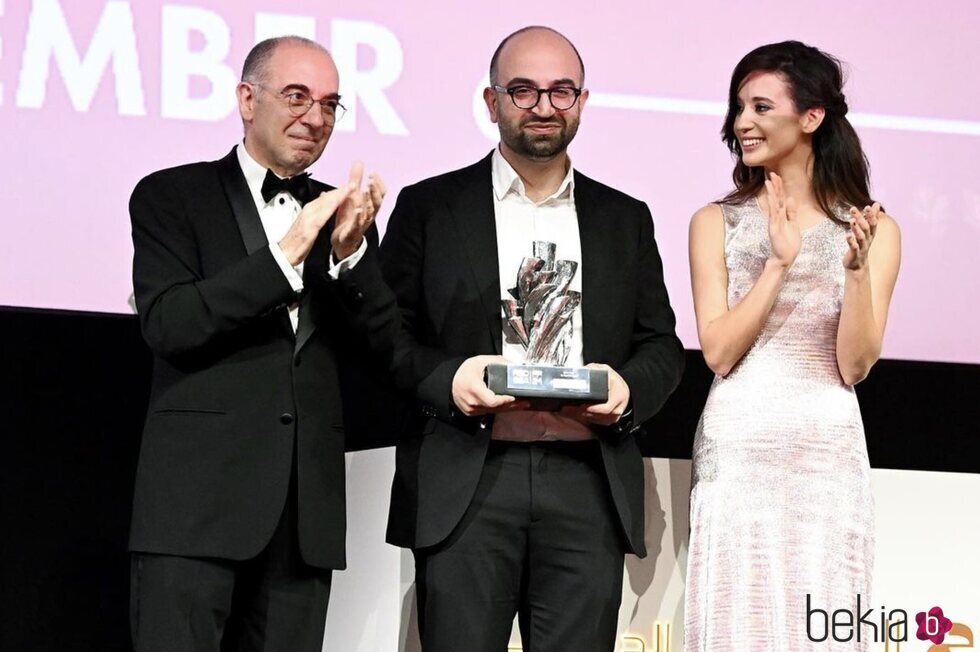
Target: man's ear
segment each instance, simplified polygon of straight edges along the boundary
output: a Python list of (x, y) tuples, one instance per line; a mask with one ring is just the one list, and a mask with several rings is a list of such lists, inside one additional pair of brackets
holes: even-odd
[(491, 123), (498, 123), (497, 114), (497, 108), (498, 110), (497, 100), (498, 93), (489, 87), (486, 87), (483, 92), (483, 98), (487, 106)]
[(236, 88), (236, 92), (240, 114), (243, 121), (247, 122), (251, 121), (254, 114), (254, 106), (256, 99), (256, 95), (254, 87), (250, 84), (246, 82), (240, 82)]

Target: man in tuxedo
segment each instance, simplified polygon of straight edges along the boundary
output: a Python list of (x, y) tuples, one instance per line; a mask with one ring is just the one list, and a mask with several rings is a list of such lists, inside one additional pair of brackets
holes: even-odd
[[(517, 614), (525, 651), (610, 651), (614, 648), (625, 552), (644, 555), (644, 473), (634, 431), (656, 413), (680, 380), (684, 355), (665, 287), (649, 209), (645, 204), (574, 171), (566, 150), (575, 134), (588, 97), (581, 58), (568, 39), (548, 28), (531, 26), (506, 37), (493, 56), (484, 100), (500, 133), (500, 145), (477, 164), (406, 187), (399, 195), (380, 252), (384, 275), (397, 297), (403, 320), (394, 362), (397, 384), (413, 392), (420, 417), (416, 427), (399, 441), (388, 533), (388, 542), (414, 550), (420, 634), (425, 651), (505, 650)], [(568, 364), (597, 366), (608, 371), (608, 401), (547, 412), (532, 410), (528, 402), (490, 392), (483, 379), (488, 362), (523, 361), (524, 350), (503, 337), (501, 305), (534, 241), (555, 242), (558, 257), (580, 263), (570, 289), (581, 291), (581, 308), (574, 316)]]
[(130, 202), (134, 247), (134, 291), (143, 334), (154, 355), (153, 382), (137, 472), (130, 546), (132, 553), (132, 632), (136, 651), (258, 650), (320, 652), (332, 570), (345, 567), (344, 429), (338, 374), (345, 354), (354, 352), (347, 364), (366, 364), (371, 357), (386, 365), (398, 326), (397, 309), (376, 262), (377, 234), (372, 222), (385, 190), (377, 176), (361, 191), (362, 166), (356, 163), (347, 184), (337, 190), (309, 178), (304, 171), (319, 158), (343, 109), (338, 92), (338, 72), (328, 52), (316, 43), (299, 37), (284, 37), (260, 42), (247, 57), (237, 95), (245, 137), (224, 159), (155, 172), (138, 183)]

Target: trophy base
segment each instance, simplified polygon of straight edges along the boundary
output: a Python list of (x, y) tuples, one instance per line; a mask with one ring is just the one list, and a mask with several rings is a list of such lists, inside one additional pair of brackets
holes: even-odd
[(530, 400), (534, 409), (545, 409), (558, 410), (563, 404), (586, 403), (602, 403), (608, 401), (608, 375), (605, 370), (583, 367), (565, 367), (537, 364), (506, 364), (492, 363), (487, 366), (487, 384), (490, 390), (497, 394), (509, 395)]

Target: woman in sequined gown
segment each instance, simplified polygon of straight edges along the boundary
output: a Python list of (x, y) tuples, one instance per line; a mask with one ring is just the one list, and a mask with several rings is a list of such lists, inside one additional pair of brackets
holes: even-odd
[(848, 122), (839, 62), (818, 50), (794, 41), (763, 46), (746, 55), (733, 72), (723, 137), (736, 159), (733, 192), (695, 213), (690, 228), (691, 273), (699, 337), (706, 363), (716, 373), (694, 441), (684, 646), (688, 652), (863, 650), (874, 632), (862, 630), (862, 641), (835, 642), (817, 611), (807, 618), (807, 609), (855, 611), (858, 594), (864, 611), (869, 607), (874, 527), (869, 465), (861, 417), (853, 386), (864, 378), (879, 356), (888, 308), (899, 265), (900, 240), (897, 226), (869, 196), (867, 169), (858, 137)]

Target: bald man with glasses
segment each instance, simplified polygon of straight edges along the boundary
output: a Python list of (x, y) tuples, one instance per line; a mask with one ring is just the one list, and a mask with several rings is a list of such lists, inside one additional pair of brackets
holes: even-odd
[(154, 354), (153, 382), (137, 472), (130, 544), (132, 555), (132, 633), (136, 652), (247, 650), (321, 652), (332, 570), (345, 568), (344, 432), (340, 380), (343, 365), (388, 364), (398, 319), (393, 296), (384, 284), (376, 260), (377, 232), (372, 223), (386, 189), (376, 176), (361, 190), (363, 167), (355, 163), (347, 184), (336, 189), (311, 179), (306, 171), (319, 158), (343, 112), (336, 66), (322, 45), (299, 37), (283, 37), (260, 42), (247, 57), (237, 95), (245, 138), (223, 159), (155, 172), (138, 183), (130, 203), (134, 248), (133, 286), (144, 338)]
[[(403, 324), (394, 355), (396, 382), (415, 399), (418, 418), (409, 435), (399, 440), (388, 532), (388, 542), (412, 549), (415, 558), (419, 624), (425, 652), (505, 652), (516, 614), (525, 652), (612, 652), (615, 642), (625, 553), (644, 554), (644, 473), (635, 433), (642, 423), (654, 415), (678, 383), (684, 363), (647, 205), (574, 171), (567, 152), (588, 99), (582, 61), (573, 44), (550, 28), (530, 27), (506, 37), (493, 56), (484, 100), (500, 134), (500, 144), (477, 164), (420, 182), (401, 191), (381, 246), (382, 272), (398, 298)], [(520, 399), (491, 392), (483, 380), (489, 363), (524, 362), (524, 350), (505, 327), (501, 304), (511, 300), (518, 268), (539, 241), (555, 244), (556, 256), (578, 267), (568, 287), (582, 298), (570, 321), (566, 365), (599, 367), (608, 373), (608, 400), (549, 412)]]

